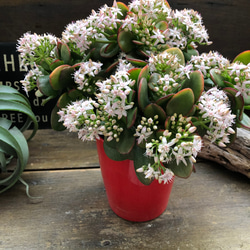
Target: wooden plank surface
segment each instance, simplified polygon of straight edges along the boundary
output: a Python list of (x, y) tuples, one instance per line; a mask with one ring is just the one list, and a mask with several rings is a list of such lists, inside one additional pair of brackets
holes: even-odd
[[(75, 0), (71, 1), (63, 0), (53, 0), (55, 1), (43, 0), (39, 1), (35, 0), (24, 0), (20, 1), (16, 0), (0, 0), (0, 42), (14, 42), (21, 37), (23, 33), (29, 31), (40, 34), (48, 32), (60, 37), (65, 26), (72, 21), (84, 18), (90, 15), (92, 9), (98, 10), (104, 4), (112, 5), (113, 0), (94, 0), (90, 1), (84, 0)], [(234, 58), (241, 51), (249, 49), (250, 32), (249, 31), (250, 19), (249, 15), (250, 11), (250, 7), (249, 0), (198, 0), (167, 0), (173, 9), (178, 9), (191, 8), (201, 13), (206, 27), (214, 44), (208, 47), (209, 50), (217, 50), (230, 59)], [(124, 4), (131, 1), (125, 0)]]
[[(29, 142), (30, 156), (28, 164), (25, 170), (57, 169), (83, 168), (90, 167), (95, 167), (99, 166), (98, 157), (96, 151), (96, 146), (95, 142), (84, 142), (77, 138), (77, 134), (68, 132), (68, 131), (57, 132), (50, 129), (46, 129), (44, 130), (39, 130), (33, 139)], [(26, 136), (30, 134), (30, 131), (26, 131), (25, 134)]]
[[(51, 130), (41, 130), (33, 140), (31, 159), (38, 159), (37, 162), (34, 161), (31, 169), (26, 169), (22, 176), (25, 181), (30, 184), (30, 193), (34, 196), (42, 196), (42, 202), (34, 204), (26, 197), (25, 188), (21, 183), (17, 183), (13, 188), (0, 195), (0, 213), (1, 217), (0, 230), (0, 249), (26, 250), (47, 249), (145, 249), (166, 249), (171, 250), (182, 249), (187, 250), (250, 249), (250, 180), (243, 176), (229, 171), (213, 163), (207, 162), (201, 162), (196, 165), (197, 172), (186, 180), (176, 178), (167, 210), (158, 218), (152, 221), (141, 223), (131, 223), (116, 216), (109, 207), (101, 176), (100, 169), (86, 168), (83, 163), (90, 147), (85, 147), (84, 143), (73, 139), (69, 139), (65, 134), (55, 132)], [(77, 159), (70, 158), (70, 162), (74, 162), (74, 168), (69, 169), (69, 162), (67, 158), (67, 153), (73, 151), (78, 155)], [(50, 170), (49, 165), (57, 165), (56, 161), (61, 161), (60, 170)], [(55, 148), (62, 152), (58, 154), (51, 153)], [(57, 160), (53, 160), (52, 155), (57, 155)], [(36, 155), (41, 153), (40, 160)], [(39, 142), (35, 141), (39, 138)]]

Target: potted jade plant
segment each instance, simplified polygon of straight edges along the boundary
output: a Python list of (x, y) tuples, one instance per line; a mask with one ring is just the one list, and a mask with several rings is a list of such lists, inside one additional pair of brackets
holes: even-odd
[[(76, 132), (83, 141), (96, 140), (102, 174), (110, 205), (114, 212), (123, 218), (134, 221), (143, 221), (152, 219), (158, 216), (165, 210), (175, 175), (186, 179), (192, 173), (198, 152), (202, 149), (202, 136), (207, 135), (211, 142), (223, 147), (228, 146), (236, 136), (236, 127), (249, 128), (249, 117), (244, 113), (244, 109), (249, 107), (250, 60), (247, 52), (238, 60), (231, 62), (217, 52), (198, 53), (198, 45), (210, 45), (209, 37), (200, 15), (195, 10), (173, 10), (165, 0), (152, 0), (148, 1), (134, 0), (128, 6), (121, 2), (114, 2), (112, 7), (105, 5), (85, 19), (76, 21), (67, 25), (60, 38), (47, 34), (41, 35), (26, 33), (19, 39), (17, 48), (21, 55), (23, 65), (29, 66), (30, 70), (22, 82), (26, 91), (36, 90), (36, 96), (43, 96), (44, 103), (56, 97), (57, 103), (51, 114), (51, 127), (57, 130), (67, 129), (72, 132)], [(241, 63), (244, 58), (245, 64)]]
[[(38, 128), (38, 124), (35, 115), (32, 110), (29, 102), (27, 98), (23, 95), (13, 88), (8, 86), (0, 85), (0, 109), (2, 114), (6, 112), (15, 112), (22, 113), (25, 121), (23, 125), (19, 128), (14, 125), (11, 120), (0, 116), (0, 185), (0, 194), (7, 190), (15, 184), (18, 180), (22, 182), (26, 187), (26, 192), (28, 197), (32, 198), (29, 194), (29, 187), (27, 183), (20, 177), (27, 164), (29, 157), (29, 150), (27, 141), (33, 138)], [(26, 138), (23, 134), (24, 131), (30, 128), (31, 123), (33, 123), (33, 127), (28, 138)], [(13, 162), (16, 163), (16, 167), (14, 164), (9, 164)]]

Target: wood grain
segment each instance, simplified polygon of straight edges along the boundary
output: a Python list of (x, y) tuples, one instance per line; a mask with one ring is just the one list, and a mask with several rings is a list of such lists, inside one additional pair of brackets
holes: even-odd
[(25, 194), (24, 188), (20, 183), (0, 196), (0, 212), (1, 216), (0, 233), (0, 249), (10, 249), (14, 250), (27, 249), (132, 249), (166, 249), (171, 250), (182, 249), (189, 250), (200, 249), (204, 250), (219, 249), (249, 249), (250, 241), (250, 201), (249, 197), (250, 191), (249, 180), (241, 176), (228, 171), (212, 163), (199, 163), (197, 167), (197, 173), (186, 180), (176, 178), (167, 210), (157, 219), (143, 223), (132, 223), (119, 218), (109, 208), (99, 169), (25, 172), (22, 178), (29, 183), (32, 196), (43, 196), (43, 203), (31, 204)]
[[(11, 1), (3, 0), (0, 3), (0, 35), (1, 33), (0, 42), (14, 42), (21, 37), (23, 33), (29, 31), (40, 34), (48, 32), (60, 37), (65, 26), (72, 21), (85, 18), (90, 14), (92, 9), (98, 10), (100, 6), (105, 4), (112, 5), (113, 0), (107, 0), (103, 1), (97, 0), (88, 1), (84, 0), (75, 0), (71, 1), (63, 0), (56, 0), (52, 1), (46, 0), (27, 0), (21, 1), (15, 0)], [(239, 53), (245, 50), (249, 49), (250, 32), (249, 31), (250, 19), (249, 15), (250, 11), (250, 7), (249, 0), (240, 0), (236, 1), (230, 0), (187, 0), (169, 0), (168, 2), (173, 9), (178, 9), (191, 8), (201, 13), (206, 27), (214, 44), (202, 49), (202, 51), (213, 50), (217, 50), (223, 54), (226, 58), (233, 59)], [(127, 3), (130, 1), (126, 0), (123, 3)]]
[[(33, 139), (29, 143), (30, 156), (26, 170), (37, 170), (46, 169), (50, 170), (57, 169), (85, 168), (94, 167), (99, 167), (99, 162), (96, 150), (95, 142), (84, 142), (77, 138), (77, 134), (71, 133), (67, 131), (59, 132), (54, 131), (51, 129), (46, 129), (44, 130), (39, 130)], [(27, 137), (30, 133), (30, 131), (26, 131), (25, 134)]]

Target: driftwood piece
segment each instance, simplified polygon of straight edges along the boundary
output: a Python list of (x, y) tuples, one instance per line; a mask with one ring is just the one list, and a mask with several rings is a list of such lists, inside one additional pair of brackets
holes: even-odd
[(234, 143), (227, 148), (221, 148), (216, 145), (211, 143), (208, 139), (204, 138), (204, 147), (198, 156), (201, 158), (213, 161), (218, 163), (223, 166), (232, 171), (238, 172), (250, 178), (250, 132), (244, 129), (237, 129), (237, 137)]

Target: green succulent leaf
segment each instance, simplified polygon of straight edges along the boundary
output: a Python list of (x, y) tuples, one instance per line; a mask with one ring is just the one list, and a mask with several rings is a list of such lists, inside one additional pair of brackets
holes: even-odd
[(53, 61), (50, 65), (50, 70), (53, 71), (53, 70), (61, 65), (62, 65), (65, 63), (61, 60), (57, 59)]
[(198, 56), (199, 54), (199, 53), (196, 49), (192, 48), (188, 48), (187, 51), (183, 51), (184, 56), (186, 61), (190, 61), (193, 55), (194, 56)]
[(185, 80), (182, 86), (182, 89), (188, 88), (192, 89), (194, 96), (194, 102), (196, 103), (200, 97), (204, 89), (204, 79), (203, 74), (199, 71), (195, 71), (190, 74), (190, 77)]
[(131, 32), (122, 30), (122, 31), (119, 32), (118, 37), (118, 44), (120, 48), (123, 52), (128, 53), (133, 50), (133, 49), (135, 46), (132, 41), (133, 39), (133, 34)]
[[(244, 100), (242, 96), (243, 95), (236, 96), (238, 91), (236, 89), (228, 87), (225, 88), (223, 88), (223, 91), (227, 93), (228, 94), (229, 94), (234, 98), (235, 104), (232, 108), (234, 107), (235, 109), (240, 111), (239, 114), (239, 118), (241, 121), (244, 109)], [(236, 111), (233, 112), (236, 113)]]
[(247, 50), (243, 52), (236, 56), (236, 57), (233, 61), (233, 62), (237, 62), (237, 61), (242, 63), (246, 65), (249, 63), (250, 63), (250, 50)]
[(122, 154), (117, 151), (114, 147), (110, 146), (110, 142), (107, 142), (107, 140), (104, 140), (104, 145), (103, 143), (104, 149), (104, 150), (107, 156), (111, 159), (115, 161), (121, 161), (125, 160), (130, 159), (130, 154)]
[(147, 65), (147, 62), (143, 60), (135, 58), (129, 57), (126, 58), (128, 62), (129, 62), (133, 65), (137, 67), (143, 67)]
[(141, 110), (144, 110), (145, 107), (150, 104), (150, 102), (148, 96), (148, 87), (147, 80), (145, 78), (141, 78), (140, 83), (139, 81), (138, 94), (138, 100), (139, 108), (140, 106)]
[(63, 43), (61, 46), (61, 58), (65, 65), (66, 64), (70, 64), (71, 60), (71, 53), (69, 48), (68, 45)]
[(63, 122), (59, 122), (58, 120), (60, 119), (60, 116), (56, 113), (59, 112), (60, 109), (59, 108), (57, 105), (55, 105), (51, 112), (51, 118), (50, 116), (51, 121), (50, 121), (52, 129), (54, 129), (56, 131), (62, 131), (66, 129), (66, 128), (63, 124)]
[(43, 95), (47, 96), (56, 97), (59, 93), (59, 91), (57, 90), (55, 90), (51, 87), (50, 82), (50, 76), (48, 75), (42, 75), (44, 76), (40, 76), (37, 80), (37, 86), (39, 90)]
[(177, 56), (178, 60), (179, 63), (184, 66), (185, 64), (185, 58), (183, 52), (178, 48), (173, 47), (168, 49), (167, 48), (166, 52), (174, 55)]
[(150, 104), (146, 106), (144, 110), (144, 114), (146, 118), (151, 118), (149, 117), (153, 118), (155, 115), (159, 115), (158, 116), (159, 121), (164, 123), (164, 121), (165, 121), (167, 117), (165, 112), (162, 107), (161, 107), (154, 103), (150, 103)]
[(74, 83), (72, 73), (73, 75), (74, 69), (75, 68), (69, 65), (61, 65), (58, 67), (50, 74), (49, 79), (51, 87), (55, 90), (61, 90), (67, 87), (72, 85)]
[(133, 107), (135, 108), (128, 110), (127, 117), (127, 128), (130, 128), (134, 125), (137, 115), (138, 108), (137, 107)]
[(117, 145), (117, 149), (120, 154), (129, 154), (132, 150), (135, 144), (135, 137), (133, 136), (133, 132), (128, 129), (127, 129), (123, 131), (119, 139), (120, 139), (118, 144)]
[(120, 10), (122, 14), (118, 13), (117, 18), (120, 19), (125, 19), (126, 16), (128, 11), (129, 11), (129, 9), (127, 5), (121, 2), (117, 2), (117, 5)]
[(168, 95), (167, 95), (163, 97), (162, 97), (155, 102), (156, 104), (160, 106), (165, 110), (168, 102), (169, 102), (169, 101), (174, 95), (175, 94), (170, 94)]
[(149, 65), (148, 64), (144, 67), (143, 67), (139, 74), (138, 78), (138, 82), (140, 82), (141, 79), (144, 78), (147, 80), (149, 75)]
[(151, 184), (152, 180), (148, 178), (145, 178), (145, 174), (143, 173), (142, 173), (135, 171), (140, 168), (144, 165), (152, 164), (154, 163), (154, 159), (151, 157), (146, 157), (145, 154), (145, 148), (142, 148), (138, 146), (135, 146), (134, 149), (134, 155), (140, 157), (134, 157), (134, 164), (135, 172), (140, 182), (144, 184), (144, 185), (148, 185)]
[(192, 110), (194, 103), (194, 96), (193, 92), (190, 88), (186, 88), (179, 91), (179, 92), (174, 95), (168, 103), (166, 108), (166, 112), (169, 117), (175, 113), (178, 115), (181, 114), (184, 116), (185, 116)]
[(115, 56), (119, 52), (119, 48), (118, 44), (114, 43), (110, 43), (108, 44), (104, 44), (101, 49), (100, 51), (100, 55), (105, 58), (111, 58)]
[(157, 22), (155, 26), (157, 28), (162, 31), (164, 31), (168, 29), (168, 23), (167, 22), (162, 20), (162, 21)]
[(211, 69), (209, 73), (210, 73), (210, 76), (213, 82), (218, 86), (222, 88), (225, 87), (224, 78), (220, 75), (222, 74), (218, 74), (216, 69)]
[(165, 166), (165, 167), (170, 169), (175, 175), (181, 178), (188, 178), (191, 174), (193, 170), (193, 165), (188, 158), (185, 158), (187, 165), (185, 165), (182, 161), (177, 165), (176, 161), (173, 161), (163, 165)]
[(131, 68), (128, 72), (129, 74), (129, 78), (133, 80), (137, 81), (138, 78), (141, 71), (141, 68), (133, 68), (132, 70)]

